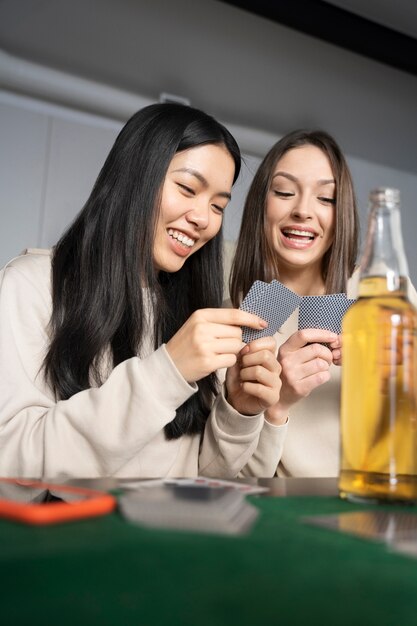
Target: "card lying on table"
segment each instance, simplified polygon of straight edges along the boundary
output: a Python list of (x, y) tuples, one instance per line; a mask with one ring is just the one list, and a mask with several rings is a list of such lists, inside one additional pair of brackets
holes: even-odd
[(360, 511), (320, 516), (311, 516), (301, 519), (305, 523), (323, 527), (332, 530), (355, 535), (368, 539), (385, 542), (391, 545), (402, 540), (407, 540), (417, 542), (417, 514), (408, 512), (371, 510), (372, 511)]
[(232, 534), (242, 534), (248, 532), (258, 517), (258, 510), (245, 500), (244, 494), (239, 491), (225, 488), (166, 482), (135, 491), (129, 491), (119, 497), (119, 510), (125, 518), (134, 523), (156, 528), (174, 529), (209, 533)]
[(246, 495), (252, 495), (264, 493), (270, 490), (268, 487), (261, 486), (243, 481), (239, 479), (233, 480), (229, 480), (197, 476), (199, 477), (185, 478), (186, 477), (178, 478), (144, 479), (131, 479), (127, 478), (118, 480), (119, 485), (124, 491), (129, 490), (133, 490), (137, 491), (145, 489), (151, 488), (165, 484), (176, 484), (182, 486), (203, 486), (213, 488), (217, 488), (238, 491)]

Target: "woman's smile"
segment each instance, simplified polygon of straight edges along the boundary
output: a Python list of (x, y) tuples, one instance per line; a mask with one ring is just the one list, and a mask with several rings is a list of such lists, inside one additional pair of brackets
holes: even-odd
[(317, 147), (308, 145), (288, 150), (275, 166), (267, 199), (266, 212), (266, 231), (279, 262), (281, 278), (285, 275), (286, 269), (291, 270), (316, 266), (320, 275), (324, 256), (333, 242), (334, 226), (335, 180), (328, 157)]
[(283, 227), (281, 230), (282, 240), (285, 247), (299, 249), (309, 248), (313, 246), (315, 241), (318, 236), (316, 232), (309, 228)]
[(198, 238), (192, 238), (183, 232), (172, 228), (169, 228), (167, 232), (169, 237), (171, 241), (170, 244), (175, 252), (181, 256), (186, 256), (190, 253), (192, 248), (195, 244)]

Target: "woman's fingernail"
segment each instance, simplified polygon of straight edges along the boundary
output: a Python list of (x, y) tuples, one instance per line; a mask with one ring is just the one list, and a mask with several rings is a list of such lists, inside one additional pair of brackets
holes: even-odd
[(267, 328), (268, 326), (268, 322), (262, 319), (260, 319), (260, 326), (263, 328)]

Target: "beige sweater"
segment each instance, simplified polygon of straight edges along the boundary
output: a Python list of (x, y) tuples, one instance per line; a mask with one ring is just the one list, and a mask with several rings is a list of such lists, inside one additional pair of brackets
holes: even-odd
[[(331, 377), (328, 382), (314, 390), (309, 396), (298, 401), (290, 410), (285, 443), (277, 472), (277, 476), (312, 477), (334, 477), (338, 474), (339, 451), (340, 367), (331, 365), (330, 370)], [(275, 336), (278, 347), (288, 339), (292, 334), (298, 330), (298, 308)]]
[(48, 251), (34, 250), (11, 261), (0, 273), (0, 475), (44, 478), (116, 476), (121, 477), (174, 477), (203, 475), (228, 478), (240, 475), (272, 476), (281, 454), (286, 428), (272, 426), (264, 420), (263, 415), (245, 416), (238, 413), (227, 403), (222, 392), (216, 399), (203, 436), (184, 436), (175, 440), (166, 441), (163, 430), (165, 425), (174, 419), (177, 408), (197, 390), (197, 385), (189, 385), (179, 373), (163, 345), (156, 352), (151, 349), (120, 364), (112, 370), (102, 386), (79, 392), (66, 401), (56, 401), (43, 375), (42, 364), (48, 343), (48, 324), (51, 314), (50, 255)]

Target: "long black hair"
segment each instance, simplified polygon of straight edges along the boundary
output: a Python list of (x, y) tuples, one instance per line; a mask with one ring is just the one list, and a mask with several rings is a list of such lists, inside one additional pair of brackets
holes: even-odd
[[(236, 142), (227, 129), (206, 113), (191, 107), (169, 103), (146, 106), (132, 116), (120, 132), (100, 172), (91, 194), (82, 210), (54, 248), (52, 262), (52, 314), (50, 324), (51, 341), (44, 363), (45, 373), (57, 399), (67, 399), (78, 392), (102, 383), (103, 364), (109, 357), (113, 367), (139, 353), (147, 332), (146, 319), (149, 302), (145, 302), (143, 286), (149, 287), (154, 323), (154, 348), (169, 340), (193, 312), (200, 308), (221, 306), (223, 292), (222, 231), (190, 257), (179, 271), (172, 274), (155, 270), (153, 259), (153, 245), (160, 204), (161, 191), (169, 164), (176, 153), (201, 144), (225, 145), (235, 163), (234, 183), (240, 171), (240, 152)], [(216, 375), (211, 374), (198, 382), (198, 391), (177, 410), (175, 419), (165, 427), (166, 438), (177, 438), (182, 435), (202, 432), (218, 385)]]

